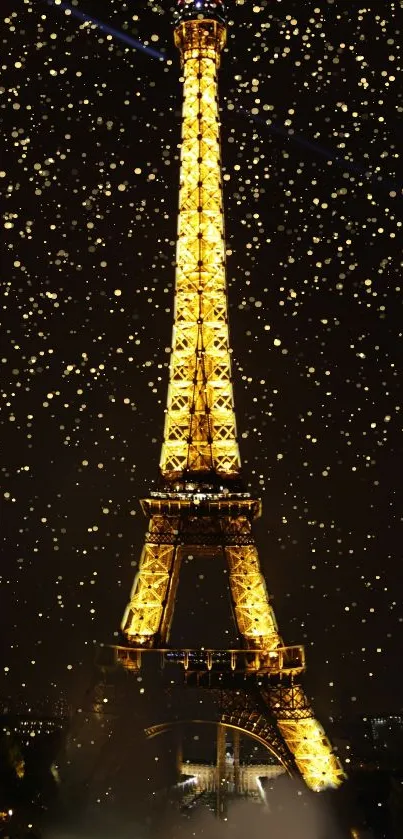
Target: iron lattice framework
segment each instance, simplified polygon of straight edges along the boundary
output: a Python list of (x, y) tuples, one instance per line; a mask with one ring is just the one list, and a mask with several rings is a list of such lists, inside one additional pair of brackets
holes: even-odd
[(205, 21), (202, 26), (197, 20), (181, 22), (175, 32), (175, 40), (183, 59), (184, 91), (178, 236), (176, 266), (176, 285), (173, 342), (164, 437), (160, 465), (162, 474), (169, 479), (186, 471), (213, 471), (222, 476), (237, 475), (241, 469), (237, 440), (230, 363), (226, 288), (223, 200), (220, 159), (220, 142), (217, 91), (217, 73), (221, 49), (225, 42), (225, 27), (217, 21)]
[[(242, 490), (231, 375), (227, 306), (224, 226), (217, 88), (217, 73), (226, 36), (222, 5), (214, 0), (179, 0), (175, 41), (180, 51), (184, 80), (184, 94), (174, 326), (164, 437), (160, 464), (162, 488), (141, 502), (150, 523), (138, 571), (121, 626), (130, 647), (117, 656), (130, 669), (135, 669), (132, 656), (137, 650), (167, 648), (182, 556), (191, 552), (223, 556), (228, 565), (230, 591), (238, 630), (244, 649), (259, 651), (258, 668), (260, 688), (242, 692), (226, 689), (227, 707), (222, 709), (222, 722), (259, 734), (270, 750), (274, 749), (286, 766), (298, 771), (312, 790), (339, 785), (345, 775), (297, 680), (303, 667), (271, 666), (284, 648), (267, 592), (252, 532), (252, 522), (261, 512), (260, 501)], [(244, 674), (247, 678), (252, 669), (246, 664)], [(189, 661), (189, 652), (184, 651), (184, 661)]]

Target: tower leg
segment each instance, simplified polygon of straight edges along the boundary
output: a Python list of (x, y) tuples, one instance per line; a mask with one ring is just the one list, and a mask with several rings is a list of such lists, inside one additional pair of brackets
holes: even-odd
[(339, 760), (335, 755), (321, 725), (315, 718), (311, 707), (301, 685), (293, 684), (287, 687), (282, 686), (262, 691), (262, 696), (276, 719), (277, 727), (293, 758), (297, 768), (308, 787), (316, 792), (329, 787), (336, 787), (340, 785), (345, 776)]
[(180, 553), (177, 547), (177, 534), (180, 521), (176, 518), (155, 515), (151, 518), (146, 542), (143, 549), (138, 572), (134, 581), (129, 603), (126, 608), (121, 627), (127, 638), (129, 643), (151, 648), (156, 642), (166, 644), (169, 636), (179, 575)]
[(225, 731), (225, 726), (220, 723), (217, 726), (217, 733), (216, 770), (216, 817), (222, 819), (226, 816), (226, 753), (225, 748), (226, 744)]
[[(270, 604), (264, 578), (261, 572), (256, 548), (253, 544), (241, 546), (235, 544), (226, 546), (225, 551), (229, 572), (229, 580), (235, 615), (238, 630), (249, 648), (263, 648), (269, 652), (282, 644), (278, 631), (274, 612)], [(245, 527), (244, 522), (239, 521), (239, 527)]]

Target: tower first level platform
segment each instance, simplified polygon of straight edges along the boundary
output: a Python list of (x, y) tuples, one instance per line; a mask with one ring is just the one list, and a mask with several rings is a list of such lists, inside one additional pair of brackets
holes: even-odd
[(263, 647), (269, 651), (279, 646), (280, 641), (273, 611), (269, 602), (265, 582), (259, 566), (258, 556), (252, 533), (252, 522), (261, 513), (260, 502), (246, 493), (210, 492), (197, 490), (190, 492), (155, 492), (142, 501), (143, 510), (151, 518), (139, 568), (122, 625), (123, 631), (132, 644), (149, 646), (164, 645), (168, 642), (183, 551), (221, 557), (228, 566), (230, 591), (237, 627), (248, 648)]

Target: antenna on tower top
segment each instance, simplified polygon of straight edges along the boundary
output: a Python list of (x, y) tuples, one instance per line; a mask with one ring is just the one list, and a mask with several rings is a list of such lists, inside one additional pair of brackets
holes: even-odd
[(220, 0), (176, 0), (175, 13), (174, 12), (175, 23), (180, 23), (184, 21), (201, 19), (216, 20), (224, 24), (226, 23), (226, 16), (224, 3)]

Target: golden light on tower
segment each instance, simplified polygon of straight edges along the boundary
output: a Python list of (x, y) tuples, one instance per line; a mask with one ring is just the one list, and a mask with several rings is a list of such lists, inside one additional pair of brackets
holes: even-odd
[(183, 89), (184, 95), (183, 110), (178, 234), (176, 264), (175, 311), (169, 385), (163, 445), (160, 464), (162, 475), (169, 480), (185, 472), (214, 472), (223, 476), (240, 474), (240, 460), (237, 440), (230, 364), (225, 265), (224, 223), (217, 88), (217, 72), (226, 38), (225, 26), (217, 20), (192, 19), (180, 22), (175, 31), (175, 42), (180, 51), (184, 76)]
[[(182, 556), (186, 552), (212, 552), (225, 558), (229, 573), (229, 585), (237, 628), (245, 650), (256, 651), (256, 659), (247, 660), (245, 675), (252, 669), (262, 675), (261, 698), (295, 769), (313, 790), (339, 786), (345, 774), (295, 677), (304, 669), (303, 650), (295, 664), (290, 666), (294, 648), (284, 648), (261, 570), (251, 525), (261, 511), (261, 502), (243, 490), (233, 397), (228, 325), (223, 198), (222, 189), (217, 74), (227, 33), (221, 0), (178, 0), (175, 42), (180, 51), (184, 88), (174, 322), (165, 425), (160, 464), (161, 487), (141, 502), (150, 523), (138, 571), (121, 626), (127, 640), (141, 658), (141, 649), (167, 649)], [(133, 670), (133, 656), (121, 652), (127, 663)], [(189, 662), (189, 651), (182, 651), (183, 661)], [(255, 723), (264, 729), (262, 714)], [(266, 733), (261, 739), (271, 749)]]

